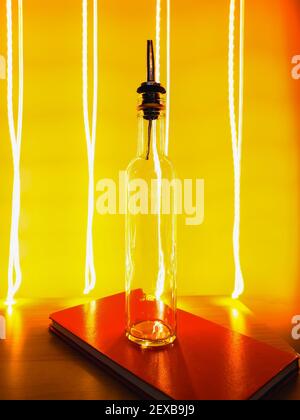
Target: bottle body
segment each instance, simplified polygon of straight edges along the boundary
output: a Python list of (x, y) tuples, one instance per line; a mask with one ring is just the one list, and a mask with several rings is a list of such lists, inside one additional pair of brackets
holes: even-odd
[(175, 200), (175, 173), (172, 164), (165, 154), (164, 147), (164, 139), (165, 129), (163, 112), (159, 117), (152, 121), (144, 120), (143, 115), (139, 115), (139, 141), (138, 156), (129, 164), (127, 171), (126, 250), (126, 334), (130, 340), (144, 347), (162, 346), (172, 343), (176, 337), (176, 223)]

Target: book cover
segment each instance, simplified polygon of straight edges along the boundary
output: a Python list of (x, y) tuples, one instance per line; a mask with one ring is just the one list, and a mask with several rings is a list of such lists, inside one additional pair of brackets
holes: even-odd
[(178, 309), (178, 337), (174, 344), (160, 349), (141, 349), (126, 338), (124, 328), (125, 295), (123, 293), (52, 314), (50, 318), (52, 322), (50, 330), (99, 363), (147, 397), (158, 399), (191, 400), (242, 400), (262, 398), (275, 386), (298, 370), (298, 358), (296, 354), (282, 351), (187, 312)]

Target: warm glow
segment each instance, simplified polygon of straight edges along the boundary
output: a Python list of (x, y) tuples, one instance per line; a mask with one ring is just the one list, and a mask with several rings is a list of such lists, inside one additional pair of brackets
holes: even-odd
[(20, 165), (21, 145), (22, 133), (23, 111), (23, 15), (22, 0), (18, 0), (18, 48), (19, 52), (18, 56), (19, 60), (19, 88), (17, 130), (15, 129), (15, 125), (13, 107), (13, 42), (12, 19), (12, 4), (11, 0), (7, 0), (6, 4), (7, 12), (7, 97), (8, 117), (9, 129), (13, 159), (13, 184), (12, 205), (11, 224), (10, 243), (8, 273), (8, 290), (6, 302), (9, 308), (14, 304), (14, 297), (21, 285), (22, 277), (20, 264), (19, 245), (19, 230), (20, 208)]
[(85, 286), (84, 294), (89, 294), (94, 288), (96, 284), (96, 274), (94, 262), (93, 235), (93, 224), (95, 203), (94, 194), (94, 172), (95, 152), (96, 138), (98, 89), (98, 19), (97, 0), (93, 0), (93, 73), (93, 98), (92, 121), (92, 129), (90, 129), (88, 105), (88, 0), (83, 0), (82, 6), (83, 26), (82, 62), (83, 64), (83, 101), (84, 123), (87, 146), (89, 183), (88, 194), (88, 212), (87, 227), (86, 250)]
[(238, 125), (236, 121), (235, 102), (234, 64), (235, 24), (235, 6), (236, 0), (230, 0), (229, 33), (229, 65), (228, 69), (229, 77), (229, 98), (230, 120), (234, 169), (234, 218), (233, 241), (233, 246), (235, 269), (235, 287), (232, 296), (235, 300), (244, 292), (244, 281), (241, 267), (240, 256), (240, 202), (241, 180), (241, 165), (242, 149), (243, 127), (243, 110), (244, 68), (244, 0), (240, 0), (240, 36), (239, 73), (239, 106)]
[[(20, 170), (22, 178), (20, 230), (22, 286), (17, 295), (18, 301), (23, 298), (60, 297), (71, 298), (81, 296), (84, 288), (87, 232), (88, 174), (87, 148), (82, 105), (82, 2), (54, 0), (50, 2), (27, 0), (23, 4), (24, 34), (24, 108)], [(300, 126), (299, 115), (300, 81), (291, 79), (292, 57), (300, 52), (300, 5), (298, 0), (255, 0), (246, 2), (243, 155), (242, 159), (240, 255), (246, 286), (243, 300), (250, 296), (291, 299), (299, 285), (299, 241)], [(171, 102), (169, 155), (180, 179), (204, 178), (205, 184), (205, 218), (202, 226), (186, 226), (184, 216), (178, 214), (178, 295), (232, 295), (235, 270), (233, 257), (232, 232), (234, 213), (234, 184), (228, 102), (228, 26), (230, 0), (171, 0)], [(136, 153), (137, 127), (136, 112), (137, 98), (136, 89), (145, 78), (145, 47), (147, 39), (156, 39), (156, 0), (139, 1), (104, 0), (98, 3), (99, 103), (94, 172), (95, 183), (104, 178), (112, 178), (118, 183), (119, 171), (124, 170)], [(96, 298), (124, 290), (124, 215), (100, 215), (95, 213), (93, 221), (93, 250), (97, 283), (88, 298)], [(7, 289), (13, 171), (10, 137), (7, 122), (6, 80), (0, 80), (0, 299), (6, 300)], [(89, 120), (92, 127), (93, 77), (93, 0), (88, 2), (88, 42)], [(18, 74), (17, 0), (13, 0), (14, 115), (17, 126)], [(161, 83), (167, 88), (166, 2), (161, 0)], [(6, 58), (6, 1), (0, 1), (0, 54)], [(238, 105), (239, 1), (236, 0), (235, 64), (236, 108)]]

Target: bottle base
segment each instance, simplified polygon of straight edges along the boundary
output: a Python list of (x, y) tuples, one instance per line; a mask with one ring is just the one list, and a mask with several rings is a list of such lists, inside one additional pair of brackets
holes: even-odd
[(127, 338), (134, 343), (144, 348), (155, 347), (161, 347), (166, 346), (173, 343), (176, 339), (176, 335), (172, 332), (168, 326), (159, 320), (153, 320), (151, 321), (143, 321), (136, 324), (131, 327), (126, 333)]

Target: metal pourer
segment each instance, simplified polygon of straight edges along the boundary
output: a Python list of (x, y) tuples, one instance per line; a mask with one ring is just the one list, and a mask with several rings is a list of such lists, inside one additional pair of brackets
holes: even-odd
[(139, 110), (142, 110), (144, 114), (144, 118), (147, 120), (156, 120), (159, 116), (161, 111), (165, 109), (161, 99), (161, 95), (166, 93), (165, 88), (159, 83), (155, 81), (155, 61), (154, 54), (153, 41), (148, 39), (147, 44), (147, 81), (141, 84), (137, 91), (138, 93), (142, 95), (142, 101), (139, 106)]

